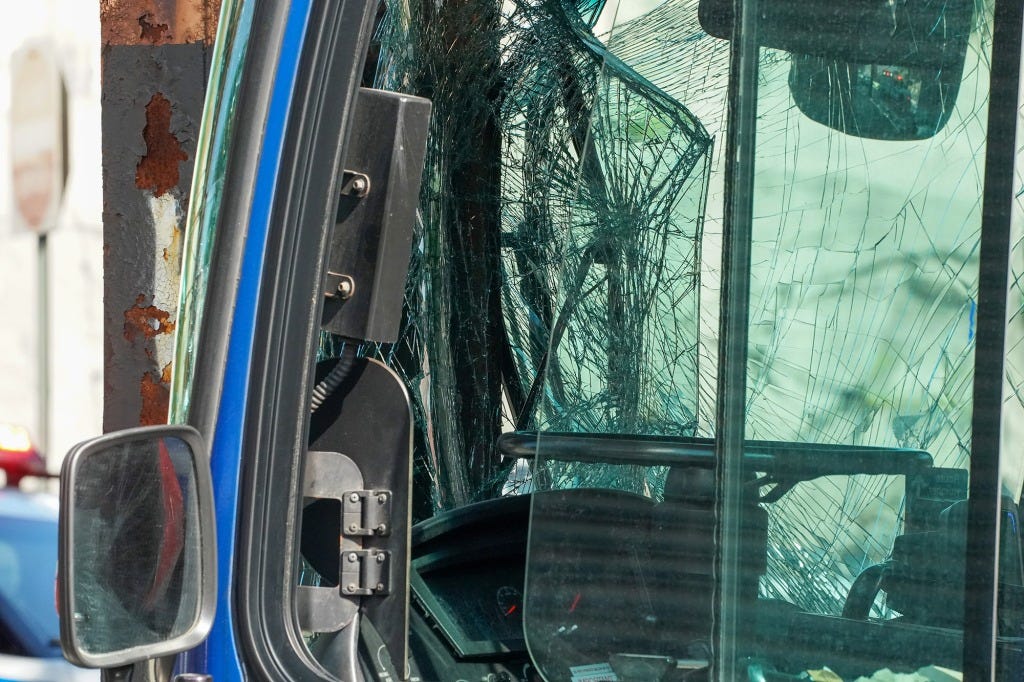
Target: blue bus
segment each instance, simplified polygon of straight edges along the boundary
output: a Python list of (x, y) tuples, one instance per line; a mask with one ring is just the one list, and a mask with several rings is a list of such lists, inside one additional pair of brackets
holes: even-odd
[(1022, 169), (1019, 140), (1022, 3), (1012, 0), (441, 0), (223, 0), (210, 76), (183, 256), (169, 424), (107, 434), (74, 447), (62, 470), (59, 595), (64, 656), (113, 680), (371, 680), (563, 682), (721, 680), (1010, 680), (1024, 675), (1024, 576), (1018, 508), (1024, 484)]

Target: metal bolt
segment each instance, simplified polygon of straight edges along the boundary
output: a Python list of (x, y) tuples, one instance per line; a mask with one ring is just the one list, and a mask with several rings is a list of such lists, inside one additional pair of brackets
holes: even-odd
[(351, 583), (346, 586), (346, 592), (355, 592), (357, 588), (356, 584), (355, 583)]
[(385, 588), (384, 584), (382, 583), (378, 583), (376, 586), (376, 591), (383, 591)]
[(383, 534), (387, 532), (387, 525), (383, 523), (380, 523), (376, 528), (376, 532), (379, 534)]
[(376, 555), (376, 560), (378, 564), (382, 564), (385, 562), (385, 558), (384, 554), (380, 553)]
[[(359, 500), (359, 494), (352, 492), (349, 497), (349, 501), (353, 503), (357, 503)], [(339, 286), (339, 291), (340, 289), (340, 284)]]
[[(344, 301), (351, 298), (354, 293), (355, 287), (355, 283), (351, 276), (345, 275), (341, 275), (337, 287), (338, 298)], [(356, 499), (352, 501), (358, 501), (358, 495), (353, 495)]]
[(351, 182), (351, 190), (358, 196), (364, 196), (368, 188), (368, 184), (365, 178), (357, 175)]
[(349, 552), (348, 557), (349, 562), (356, 562), (358, 557), (355, 553), (350, 553)]
[(357, 523), (351, 523), (348, 527), (348, 529), (350, 533), (354, 533), (358, 531), (359, 527)]
[(387, 495), (383, 494), (379, 494), (381, 495), (378, 495), (377, 500), (379, 504), (385, 504), (387, 501)]

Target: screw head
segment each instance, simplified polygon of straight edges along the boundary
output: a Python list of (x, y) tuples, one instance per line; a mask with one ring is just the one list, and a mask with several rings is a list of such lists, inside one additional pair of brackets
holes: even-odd
[(348, 556), (348, 561), (353, 563), (357, 561), (358, 556), (354, 553), (349, 553)]
[(358, 529), (358, 524), (354, 523), (351, 523), (348, 527), (349, 532), (354, 533), (359, 530)]
[(377, 500), (379, 504), (385, 504), (387, 501), (387, 495), (385, 494), (382, 494), (378, 495)]
[(356, 591), (356, 585), (355, 583), (351, 583), (346, 586), (345, 590), (350, 593)]
[(385, 556), (383, 553), (379, 553), (376, 557), (376, 562), (379, 564), (383, 564), (385, 560)]
[[(357, 503), (359, 500), (359, 495), (356, 493), (351, 493), (349, 497), (349, 501), (353, 503)], [(339, 288), (340, 290), (340, 286), (339, 284)]]
[(378, 583), (376, 586), (376, 591), (383, 591), (385, 588), (384, 584), (382, 583)]
[(376, 527), (376, 532), (380, 534), (382, 534), (386, 533), (388, 528), (386, 524), (382, 523)]
[[(354, 293), (355, 287), (355, 283), (352, 277), (347, 275), (342, 275), (337, 286), (337, 294), (339, 299), (344, 300), (351, 298)], [(358, 501), (358, 495), (353, 495), (356, 499), (353, 501)]]

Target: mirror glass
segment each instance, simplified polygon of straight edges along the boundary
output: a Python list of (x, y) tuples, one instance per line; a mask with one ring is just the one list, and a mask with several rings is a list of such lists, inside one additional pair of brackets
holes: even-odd
[(789, 85), (794, 102), (803, 114), (815, 121), (845, 134), (881, 140), (906, 140), (927, 139), (937, 134), (949, 119), (958, 95), (963, 63), (961, 59), (956, 68), (940, 69), (890, 64), (860, 64), (838, 61), (819, 56), (794, 54), (790, 56)]
[(171, 436), (155, 436), (105, 445), (79, 452), (70, 500), (72, 636), (77, 650), (91, 657), (166, 641), (187, 633), (200, 618), (201, 539), (195, 456), (187, 441)]
[[(933, 137), (944, 127), (952, 112), (962, 78), (968, 39), (975, 21), (974, 0), (850, 0), (841, 3), (779, 0), (758, 3), (759, 45), (790, 53), (789, 87), (796, 107), (807, 117), (848, 135), (883, 140), (913, 140)], [(707, 33), (727, 40), (733, 23), (732, 0), (700, 0), (699, 19)]]

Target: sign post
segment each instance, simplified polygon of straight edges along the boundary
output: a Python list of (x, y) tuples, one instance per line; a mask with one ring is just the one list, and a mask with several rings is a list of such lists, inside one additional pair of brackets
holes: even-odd
[(38, 434), (39, 447), (45, 454), (49, 438), (49, 316), (47, 234), (56, 224), (66, 178), (66, 97), (62, 74), (51, 51), (42, 46), (26, 46), (14, 53), (11, 60), (10, 158), (16, 218), (22, 228), (36, 233), (38, 240), (37, 296), (38, 344)]

